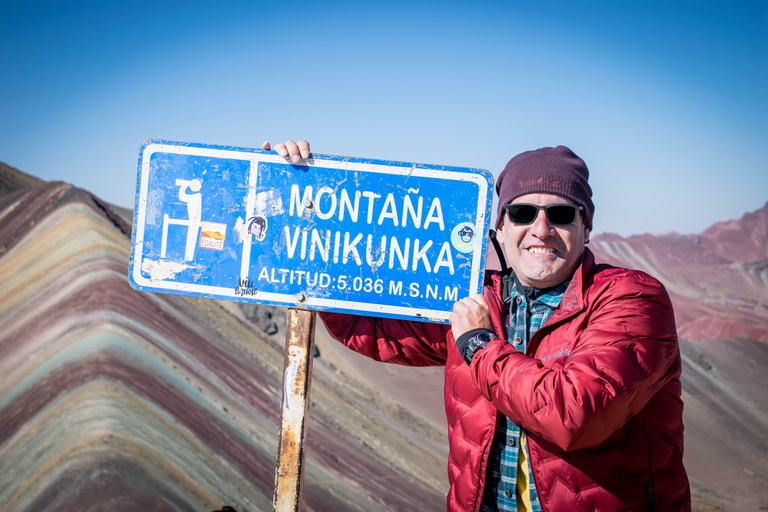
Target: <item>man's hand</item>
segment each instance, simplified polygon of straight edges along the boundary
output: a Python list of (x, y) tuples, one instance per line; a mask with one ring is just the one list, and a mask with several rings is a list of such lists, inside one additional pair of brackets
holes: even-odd
[[(297, 142), (290, 140), (288, 140), (284, 143), (277, 144), (274, 149), (281, 157), (290, 157), (293, 162), (297, 164), (303, 160), (309, 158), (310, 154), (310, 146), (308, 142), (302, 139)], [(266, 150), (270, 150), (272, 145), (266, 140), (262, 145), (262, 149)]]
[(449, 318), (454, 339), (458, 339), (462, 334), (474, 329), (484, 328), (493, 331), (493, 328), (488, 308), (482, 295), (479, 294), (474, 296), (465, 298), (459, 301), (454, 304), (453, 311)]

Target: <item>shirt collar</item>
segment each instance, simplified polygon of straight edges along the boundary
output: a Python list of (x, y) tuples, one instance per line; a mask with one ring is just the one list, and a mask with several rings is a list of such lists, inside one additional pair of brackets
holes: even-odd
[(563, 282), (555, 286), (543, 289), (524, 286), (517, 280), (513, 272), (511, 271), (502, 278), (502, 301), (507, 302), (518, 296), (523, 298), (525, 302), (530, 304), (539, 303), (547, 305), (556, 308), (560, 301), (571, 280), (572, 276)]

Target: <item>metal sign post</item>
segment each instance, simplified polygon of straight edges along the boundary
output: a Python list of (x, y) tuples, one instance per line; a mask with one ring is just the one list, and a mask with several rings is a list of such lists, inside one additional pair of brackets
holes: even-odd
[(279, 433), (273, 504), (274, 509), (279, 512), (298, 512), (301, 508), (307, 426), (314, 344), (316, 312), (291, 308), (288, 313), (284, 363), (283, 397), (282, 404), (282, 421)]
[(486, 170), (364, 159), (317, 154), (297, 165), (271, 151), (234, 147), (147, 140), (140, 149), (129, 280), (137, 290), (285, 306), (290, 308), (284, 363), (284, 384), (274, 500), (276, 511), (298, 511), (301, 505), (305, 438), (311, 376), (316, 310), (413, 320), (446, 323), (455, 302), (482, 290), (493, 180)]

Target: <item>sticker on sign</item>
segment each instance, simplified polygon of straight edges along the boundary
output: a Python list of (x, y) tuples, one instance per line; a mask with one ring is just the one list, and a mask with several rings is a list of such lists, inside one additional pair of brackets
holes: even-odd
[(486, 253), (485, 234), (488, 230), (493, 188), (491, 175), (486, 170), (353, 158), (317, 154), (298, 165), (272, 151), (155, 140), (147, 140), (140, 151), (129, 278), (134, 289), (376, 316), (446, 323), (455, 301), (481, 292)]

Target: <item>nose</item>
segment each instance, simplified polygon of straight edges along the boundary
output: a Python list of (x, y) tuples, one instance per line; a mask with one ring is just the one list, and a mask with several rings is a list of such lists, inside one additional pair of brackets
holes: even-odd
[(540, 239), (546, 238), (554, 234), (554, 226), (549, 221), (543, 208), (537, 212), (537, 216), (530, 228), (530, 233)]

